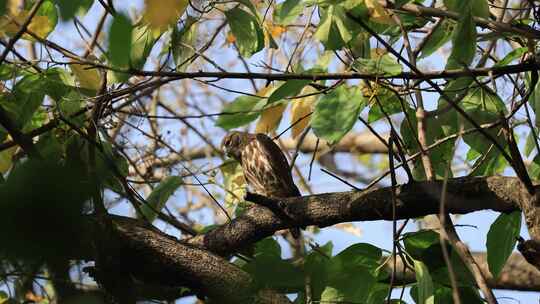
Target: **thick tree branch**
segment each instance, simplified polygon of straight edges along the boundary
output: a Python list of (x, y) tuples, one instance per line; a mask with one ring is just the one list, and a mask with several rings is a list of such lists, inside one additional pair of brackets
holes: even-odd
[[(288, 207), (288, 213), (294, 217), (297, 227), (313, 225), (324, 227), (343, 222), (358, 221), (392, 220), (391, 187), (372, 190), (320, 194), (302, 197), (282, 199)], [(482, 210), (492, 210), (500, 212), (510, 212), (514, 210), (519, 210), (520, 206), (528, 203), (528, 195), (518, 178), (494, 176), (492, 177), (466, 177), (450, 179), (448, 183), (447, 202), (445, 206), (447, 212), (455, 214), (464, 214)], [(246, 211), (244, 215), (203, 235), (197, 236), (188, 240), (189, 243), (222, 255), (227, 255), (246, 245), (273, 234), (277, 230), (289, 228), (286, 220), (282, 220), (268, 209), (260, 206), (256, 206)], [(398, 186), (397, 191), (396, 219), (416, 218), (431, 214), (438, 214), (439, 210), (442, 181), (434, 182), (419, 182)]]
[[(187, 286), (198, 294), (231, 302), (252, 301), (253, 294), (249, 294), (251, 279), (248, 274), (218, 255), (226, 256), (279, 230), (290, 227), (291, 223), (278, 217), (266, 207), (255, 206), (238, 218), (203, 235), (180, 241), (141, 221), (118, 216), (111, 216), (113, 229), (103, 229), (108, 225), (100, 217), (88, 216), (88, 225), (79, 251), (72, 254), (74, 258), (96, 260), (96, 269), (105, 273), (115, 273), (118, 278), (109, 278), (104, 287), (115, 285), (119, 280), (123, 284), (132, 281), (125, 278), (132, 278), (152, 286)], [(381, 188), (376, 190), (321, 194), (297, 198), (282, 199), (282, 203), (287, 204), (287, 211), (294, 217), (296, 226), (313, 225), (323, 227), (342, 222), (355, 221), (392, 220), (390, 188)], [(527, 191), (516, 177), (468, 177), (449, 179), (448, 184), (446, 211), (461, 214), (490, 209), (501, 212), (509, 212), (529, 203)], [(438, 213), (442, 182), (417, 182), (397, 187), (396, 219), (401, 219), (418, 217)], [(518, 264), (511, 260), (498, 280), (489, 277), (487, 269), (482, 265), (482, 270), (486, 273), (491, 287), (525, 290), (537, 290), (540, 285), (540, 272), (524, 265), (522, 257)], [(287, 299), (273, 291), (265, 290), (255, 296), (263, 303), (288, 303)], [(91, 248), (97, 243), (102, 251), (94, 257)], [(518, 278), (517, 273), (524, 274)]]
[(80, 252), (87, 254), (94, 251), (87, 248), (97, 243), (100, 250), (95, 257), (90, 258), (96, 260), (96, 278), (111, 294), (118, 295), (119, 290), (131, 295), (136, 294), (135, 285), (136, 281), (141, 281), (153, 285), (188, 287), (198, 294), (219, 300), (220, 303), (291, 303), (286, 297), (269, 290), (262, 290), (255, 294), (252, 293), (252, 279), (248, 274), (235, 265), (222, 258), (207, 251), (179, 241), (175, 238), (167, 235), (150, 225), (134, 219), (117, 216), (104, 217), (90, 216), (88, 220), (88, 228)]

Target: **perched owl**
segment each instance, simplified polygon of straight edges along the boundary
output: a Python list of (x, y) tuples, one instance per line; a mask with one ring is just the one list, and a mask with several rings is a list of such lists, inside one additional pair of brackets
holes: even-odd
[[(224, 138), (221, 145), (225, 153), (236, 160), (241, 164), (247, 183), (254, 193), (270, 197), (294, 197), (301, 196), (300, 192), (294, 183), (288, 162), (285, 156), (281, 150), (273, 140), (264, 134), (252, 134), (245, 132), (232, 131)], [(299, 228), (291, 229), (291, 234), (296, 238), (300, 235)]]

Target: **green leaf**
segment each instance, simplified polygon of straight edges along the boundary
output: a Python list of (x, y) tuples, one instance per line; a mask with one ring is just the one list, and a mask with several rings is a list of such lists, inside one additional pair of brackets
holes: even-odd
[(403, 109), (399, 97), (388, 89), (380, 87), (376, 89), (376, 96), (370, 97), (368, 98), (372, 100), (369, 105), (370, 109), (368, 115), (368, 123), (371, 123), (385, 117), (385, 114), (389, 115), (389, 116), (397, 113), (401, 113)]
[(475, 151), (476, 154), (481, 155), (472, 166), (474, 169), (469, 174), (469, 176), (490, 176), (495, 175), (502, 174), (504, 170), (508, 165), (507, 161), (505, 159), (498, 149), (492, 147), (488, 153)]
[(85, 117), (84, 115), (80, 115), (71, 119), (70, 116), (78, 112), (82, 108), (83, 102), (83, 98), (79, 92), (72, 90), (67, 94), (60, 99), (61, 100), (56, 101), (57, 108), (63, 118), (68, 120), (76, 126), (81, 127), (84, 125)]
[(132, 40), (132, 34), (133, 28), (130, 19), (126, 16), (122, 14), (117, 14), (114, 18), (111, 25), (109, 33), (109, 58), (114, 66), (124, 68), (128, 66), (131, 57), (126, 54), (131, 54)]
[(261, 27), (256, 17), (237, 7), (225, 12), (226, 17), (232, 32), (235, 37), (239, 52), (244, 57), (250, 57), (264, 48), (264, 35)]
[(418, 286), (418, 299), (417, 303), (428, 304), (434, 304), (433, 282), (428, 269), (424, 263), (418, 260), (413, 260), (416, 279), (418, 283), (417, 288)]
[(495, 279), (498, 277), (514, 247), (521, 228), (521, 211), (517, 210), (509, 214), (501, 213), (499, 216), (491, 226), (487, 236), (487, 240), (486, 244), (487, 250), (487, 258), (490, 271)]
[(130, 54), (130, 67), (137, 69), (142, 69), (155, 43), (159, 37), (154, 37), (152, 31), (148, 25), (140, 25), (133, 28), (132, 33), (132, 44)]
[(330, 5), (323, 13), (323, 15), (315, 33), (315, 37), (323, 44), (326, 50), (336, 50), (340, 49), (353, 38), (352, 34), (348, 27), (347, 22), (348, 22), (344, 8), (338, 5)]
[(71, 19), (80, 11), (86, 12), (91, 6), (93, 4), (93, 0), (55, 0), (55, 2), (59, 7), (62, 19), (66, 21)]
[(45, 94), (45, 84), (42, 77), (39, 75), (30, 75), (24, 77), (15, 84), (13, 91), (13, 99), (9, 98), (6, 98), (6, 103), (1, 102), (3, 107), (4, 107), (12, 114), (18, 128), (23, 128), (28, 123), (43, 101)]
[(526, 156), (529, 156), (536, 147), (535, 138), (535, 134), (538, 134), (538, 129), (537, 131), (536, 127), (534, 132), (531, 130), (526, 138), (525, 151), (524, 151)]
[(420, 54), (419, 59), (424, 58), (429, 56), (439, 49), (445, 44), (449, 41), (452, 36), (452, 33), (456, 23), (452, 20), (447, 18), (442, 21), (428, 38)]
[(439, 244), (440, 238), (439, 234), (432, 230), (422, 230), (414, 232), (403, 234), (403, 240), (407, 253), (411, 255), (413, 258), (420, 259), (422, 256), (424, 251), (433, 246), (440, 246)]
[(240, 96), (223, 108), (221, 114), (217, 120), (216, 125), (226, 130), (228, 130), (245, 125), (254, 120), (259, 116), (261, 111), (266, 103), (266, 100), (252, 96)]
[[(45, 0), (37, 11), (36, 16), (43, 16), (47, 18), (47, 24), (40, 24), (44, 27), (42, 29), (38, 29), (34, 32), (40, 37), (45, 38), (53, 31), (58, 22), (58, 16), (56, 7), (53, 2), (49, 0)], [(32, 28), (32, 26), (29, 27)]]
[(194, 48), (193, 50), (197, 35), (198, 25), (195, 18), (188, 16), (186, 20), (183, 22), (183, 26), (180, 30), (176, 25), (173, 29), (171, 40), (171, 47), (173, 55), (174, 60), (178, 71), (185, 71), (191, 62), (184, 62), (191, 57), (195, 53)]
[(303, 88), (311, 82), (310, 80), (288, 80), (282, 85), (273, 92), (268, 98), (267, 104), (269, 104), (280, 100), (289, 97), (297, 96), (301, 92)]
[[(465, 112), (479, 124), (484, 124), (496, 122), (501, 116), (507, 112), (505, 105), (501, 98), (496, 94), (486, 87), (481, 88), (476, 88), (471, 90), (468, 95), (464, 97), (460, 104)], [(483, 136), (479, 136), (478, 134), (470, 134), (463, 136), (464, 141), (473, 149), (482, 154), (486, 153), (489, 148), (492, 144), (492, 142)], [(500, 138), (498, 135), (500, 127), (496, 127), (485, 131), (489, 133), (495, 138)], [(472, 124), (460, 115), (459, 119), (464, 125), (466, 129), (473, 128)], [(504, 146), (502, 140), (499, 142)]]
[(287, 0), (277, 5), (274, 11), (273, 15), (273, 19), (274, 23), (281, 25), (288, 25), (297, 19), (302, 13), (305, 7), (301, 0)]
[(490, 14), (487, 0), (472, 0), (471, 2), (473, 15), (478, 17), (485, 18), (489, 18)]
[(330, 275), (330, 280), (321, 295), (320, 303), (339, 303), (343, 302), (348, 303), (363, 303), (368, 296), (371, 289), (376, 283), (376, 278), (366, 269), (362, 267), (357, 267), (351, 266), (340, 270), (339, 272), (332, 272)]
[(304, 286), (304, 275), (303, 271), (288, 261), (282, 260), (280, 257), (273, 254), (259, 254), (249, 263), (244, 266), (243, 269), (252, 275), (255, 280), (255, 284), (257, 288), (262, 288), (285, 289), (291, 291), (298, 291)]
[(312, 294), (313, 300), (320, 300), (321, 295), (327, 284), (328, 277), (330, 269), (330, 265), (333, 245), (330, 241), (328, 243), (309, 253), (306, 258), (304, 267), (306, 274), (311, 278), (312, 286)]
[[(417, 121), (415, 112), (411, 109), (407, 109), (406, 113), (406, 117), (402, 122), (400, 128), (400, 132), (405, 143), (405, 147), (410, 154), (419, 152), (420, 150), (417, 139), (418, 134), (417, 127)], [(436, 176), (442, 178), (445, 176), (447, 170), (448, 164), (453, 158), (453, 141), (447, 141), (430, 150), (430, 158), (435, 170)], [(426, 137), (426, 142), (429, 146), (438, 140), (446, 137), (443, 127), (441, 123), (445, 122), (439, 117), (428, 116), (425, 121)], [(413, 176), (419, 180), (425, 180), (426, 178), (421, 160), (414, 163)]]
[(0, 15), (4, 15), (6, 12), (6, 6), (7, 0), (0, 0)]
[(155, 187), (146, 200), (148, 204), (143, 205), (141, 209), (144, 217), (150, 222), (154, 221), (159, 214), (155, 213), (161, 211), (164, 207), (169, 198), (173, 195), (176, 190), (183, 184), (182, 178), (178, 176), (168, 176), (156, 187)]
[(528, 172), (531, 178), (531, 179), (536, 180), (534, 181), (540, 180), (540, 153), (539, 151), (527, 169)]
[(344, 268), (361, 266), (369, 270), (374, 270), (379, 267), (382, 254), (382, 250), (370, 244), (364, 243), (359, 243), (350, 246), (332, 258), (334, 267)]
[(513, 61), (522, 57), (522, 55), (526, 53), (528, 49), (526, 48), (528, 47), (520, 47), (522, 48), (518, 48), (514, 49), (510, 52), (501, 60), (495, 64), (494, 63), (494, 67), (503, 66), (505, 66), (509, 64)]
[(261, 255), (269, 255), (279, 257), (281, 257), (281, 248), (279, 244), (275, 239), (271, 237), (268, 237), (260, 241), (255, 244), (255, 249), (254, 256)]
[(385, 54), (379, 58), (371, 59), (361, 58), (357, 58), (354, 63), (354, 67), (360, 72), (379, 74), (390, 76), (400, 74), (402, 71), (402, 66), (398, 63), (396, 59), (388, 54)]
[(359, 113), (365, 106), (365, 100), (360, 90), (356, 87), (347, 87), (343, 85), (324, 96), (317, 102), (311, 123), (315, 135), (326, 140), (331, 144), (338, 143), (345, 134), (349, 132), (358, 118)]
[(470, 10), (467, 10), (459, 20), (458, 24), (453, 33), (452, 40), (452, 50), (447, 63), (445, 69), (461, 69), (465, 66), (469, 66), (471, 63), (474, 57), (476, 49), (476, 25), (473, 19), (473, 16)]

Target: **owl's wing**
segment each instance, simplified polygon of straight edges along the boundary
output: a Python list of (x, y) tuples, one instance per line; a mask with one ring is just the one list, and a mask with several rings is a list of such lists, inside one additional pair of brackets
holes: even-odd
[(296, 186), (293, 180), (291, 173), (290, 167), (286, 158), (282, 151), (276, 143), (269, 137), (264, 134), (256, 134), (256, 139), (260, 145), (262, 151), (267, 159), (268, 159), (273, 172), (279, 179), (281, 183), (284, 190), (286, 189), (287, 197), (301, 196), (300, 192)]

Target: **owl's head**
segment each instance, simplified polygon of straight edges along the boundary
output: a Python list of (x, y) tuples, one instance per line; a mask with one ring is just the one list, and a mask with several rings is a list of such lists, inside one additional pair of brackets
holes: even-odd
[(231, 157), (238, 161), (241, 161), (241, 156), (242, 150), (246, 145), (248, 140), (249, 134), (245, 132), (233, 131), (226, 135), (223, 139), (221, 143), (221, 147), (224, 153), (229, 157)]

